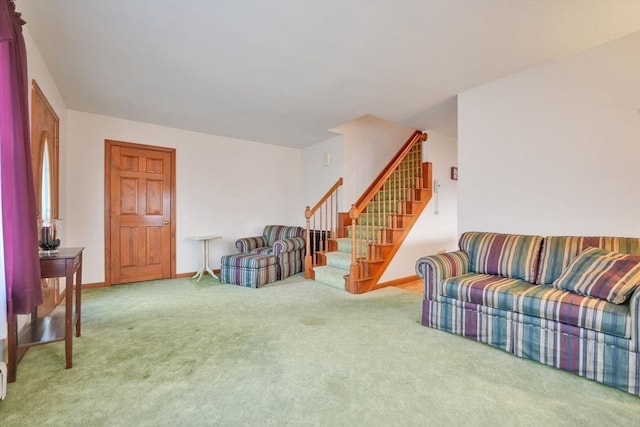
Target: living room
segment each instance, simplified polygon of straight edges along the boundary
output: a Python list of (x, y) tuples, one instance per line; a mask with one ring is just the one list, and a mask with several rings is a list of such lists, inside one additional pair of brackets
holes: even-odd
[[(434, 164), (434, 178), (443, 183), (438, 214), (433, 203), (427, 208), (385, 280), (413, 275), (415, 261), (421, 256), (455, 248), (460, 232), (472, 230), (549, 235), (607, 235), (632, 237), (640, 235), (640, 202), (634, 196), (640, 180), (634, 166), (640, 154), (640, 12), (635, 2), (614, 2), (619, 8), (601, 22), (591, 9), (582, 16), (583, 31), (551, 48), (558, 51), (548, 59), (528, 58), (529, 66), (506, 72), (455, 93), (456, 135), (442, 133), (435, 120), (420, 127), (428, 132), (427, 155)], [(187, 274), (199, 269), (200, 249), (188, 236), (214, 232), (225, 237), (212, 245), (212, 261), (234, 251), (234, 239), (259, 232), (266, 223), (304, 225), (304, 206), (313, 205), (337, 177), (350, 173), (363, 181), (372, 179), (404, 140), (371, 145), (371, 171), (360, 174), (362, 159), (348, 154), (366, 139), (353, 140), (346, 133), (329, 134), (330, 129), (377, 112), (373, 110), (359, 111), (325, 128), (326, 134), (303, 148), (263, 142), (259, 139), (231, 137), (162, 124), (155, 120), (128, 119), (121, 115), (69, 108), (68, 99), (79, 95), (53, 77), (61, 65), (47, 59), (47, 40), (27, 14), (38, 2), (17, 1), (15, 6), (24, 12), (29, 78), (37, 81), (60, 117), (60, 215), (65, 221), (64, 245), (85, 247), (83, 282), (100, 286), (105, 281), (104, 244), (104, 139), (177, 148), (177, 203), (176, 274)], [(373, 118), (379, 126), (409, 132), (416, 128)], [(353, 179), (344, 193), (358, 195), (367, 184), (353, 185)], [(332, 161), (328, 167), (318, 165), (325, 152), (332, 152)], [(170, 99), (159, 96), (167, 117), (171, 115)], [(450, 167), (459, 167), (459, 181), (450, 180)], [(483, 58), (468, 58), (469, 67)], [(96, 76), (98, 86), (106, 76)], [(351, 197), (345, 197), (344, 204), (348, 207)]]

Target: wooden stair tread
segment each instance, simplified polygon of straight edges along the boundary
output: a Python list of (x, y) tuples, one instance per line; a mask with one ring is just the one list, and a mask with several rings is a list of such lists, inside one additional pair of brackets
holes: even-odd
[(385, 261), (385, 258), (380, 258), (376, 259), (371, 259), (369, 260), (363, 259), (360, 261), (366, 263), (371, 264), (380, 263)]
[(377, 243), (371, 243), (380, 247), (388, 247), (393, 246), (396, 244), (394, 243), (379, 243), (375, 242)]

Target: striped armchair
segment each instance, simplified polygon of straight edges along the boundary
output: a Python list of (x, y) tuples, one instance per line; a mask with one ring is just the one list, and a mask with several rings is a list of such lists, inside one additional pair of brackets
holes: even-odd
[(303, 271), (303, 266), (305, 251), (305, 232), (304, 228), (295, 226), (273, 225), (266, 225), (261, 236), (257, 236), (241, 238), (236, 241), (236, 247), (240, 253), (246, 254), (271, 255), (276, 257), (278, 266), (278, 281), (292, 275)]

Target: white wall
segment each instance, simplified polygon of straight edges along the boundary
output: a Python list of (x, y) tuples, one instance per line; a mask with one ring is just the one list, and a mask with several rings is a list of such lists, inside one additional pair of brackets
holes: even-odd
[(176, 148), (177, 202), (176, 270), (177, 274), (199, 270), (201, 262), (201, 243), (188, 237), (206, 234), (220, 234), (224, 239), (211, 242), (210, 262), (213, 268), (219, 268), (221, 255), (236, 252), (234, 241), (240, 237), (260, 235), (265, 224), (281, 224), (304, 225), (304, 212), (300, 210), (300, 191), (301, 167), (300, 150), (296, 149), (199, 133), (69, 110), (68, 115), (68, 141), (67, 218), (68, 246), (85, 246), (83, 274), (83, 283), (98, 283), (104, 281), (104, 143), (105, 139)]
[[(306, 148), (301, 149), (302, 169), (302, 213), (307, 206), (313, 207), (326, 193), (344, 173), (344, 138), (341, 134)], [(326, 166), (324, 163), (326, 153), (330, 154), (330, 165)], [(342, 206), (343, 193), (340, 189), (338, 195), (339, 195), (338, 206)]]
[(413, 275), (415, 274), (415, 263), (420, 257), (435, 254), (441, 251), (457, 250), (457, 181), (451, 180), (450, 176), (451, 167), (457, 166), (457, 140), (438, 133), (427, 130), (428, 138), (424, 145), (425, 160), (432, 163), (432, 178), (439, 183), (438, 192), (433, 194), (432, 199), (416, 222), (400, 248), (380, 279), (380, 283)]
[(366, 115), (331, 129), (331, 131), (344, 135), (344, 189), (343, 210), (348, 211), (390, 160), (415, 130), (371, 115)]
[(479, 230), (547, 235), (558, 234), (640, 236), (640, 209), (638, 161), (640, 153), (640, 33), (635, 33), (602, 46), (498, 80), (459, 95), (459, 231)]

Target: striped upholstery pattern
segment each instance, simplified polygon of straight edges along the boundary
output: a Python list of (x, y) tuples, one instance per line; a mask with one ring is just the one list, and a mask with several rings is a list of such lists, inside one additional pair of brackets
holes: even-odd
[(284, 252), (279, 256), (279, 260), (280, 278), (282, 279), (303, 271), (304, 251), (294, 250), (295, 251)]
[(640, 396), (640, 353), (627, 348), (629, 340), (596, 333), (585, 329), (572, 327), (556, 322), (537, 318), (517, 313), (513, 318), (514, 355), (529, 359), (558, 368), (625, 391)]
[(268, 256), (245, 254), (236, 254), (232, 255), (226, 255), (221, 258), (221, 265), (232, 267), (252, 268), (256, 268), (267, 267), (265, 266), (276, 264), (276, 258), (273, 256)]
[[(460, 251), (421, 258), (416, 262), (416, 272), (425, 282), (422, 324), (474, 339), (513, 353), (518, 356), (541, 362), (640, 396), (640, 288), (636, 289), (624, 304), (616, 304), (550, 286), (561, 274), (576, 256), (589, 246), (620, 253), (640, 255), (640, 239), (617, 237), (546, 237), (539, 252), (540, 238), (533, 236), (515, 236), (492, 233), (464, 233), (460, 240)], [(535, 278), (536, 285), (528, 284)]]
[(471, 272), (499, 275), (505, 277), (519, 279), (534, 283), (538, 266), (539, 254), (543, 239), (539, 236), (517, 235), (480, 232), (467, 232), (462, 234), (459, 243), (460, 249), (468, 254), (470, 264), (469, 268)]
[[(562, 335), (572, 335), (587, 340), (598, 342), (617, 347), (626, 351), (632, 351), (631, 342), (629, 339), (612, 335), (559, 322), (552, 320), (520, 313), (514, 313), (512, 319), (514, 323), (514, 327), (517, 327), (522, 334), (526, 328), (523, 328), (522, 324), (530, 325), (543, 330), (550, 330)], [(526, 340), (528, 343), (535, 342), (540, 343), (540, 337), (529, 335)], [(543, 351), (541, 347), (537, 349), (532, 349), (529, 351)]]
[(258, 247), (248, 252), (249, 254), (260, 255), (273, 255), (273, 248), (271, 247)]
[(235, 244), (237, 249), (240, 253), (249, 253), (253, 250), (257, 248), (266, 247), (266, 238), (263, 236), (253, 236), (255, 237), (250, 237), (238, 239)]
[(467, 337), (499, 348), (511, 353), (513, 344), (511, 318), (512, 312), (477, 305), (443, 297), (440, 302), (427, 299), (423, 299), (423, 306), (422, 325), (440, 329), (445, 331)]
[(273, 225), (268, 225), (264, 227), (263, 235), (266, 240), (266, 246), (273, 246), (277, 240), (286, 239), (294, 237), (304, 237), (304, 228), (295, 226)]
[(305, 248), (304, 228), (296, 226), (272, 225), (268, 225), (264, 227), (263, 236), (248, 237), (236, 240), (236, 247), (240, 253), (258, 255), (272, 255), (276, 257), (278, 265), (277, 274), (278, 280), (283, 279), (297, 273), (303, 271)]
[(538, 285), (516, 295), (516, 312), (555, 321), (625, 338), (631, 338), (631, 328), (629, 312), (629, 307), (625, 305), (617, 305), (595, 298), (587, 297), (570, 292), (546, 286)]
[(458, 300), (509, 311), (513, 311), (514, 307), (515, 295), (519, 292), (523, 291), (533, 286), (529, 283), (521, 280), (508, 278), (492, 275), (473, 273), (449, 278), (443, 281), (442, 290), (443, 296), (449, 297)]
[(591, 247), (583, 251), (572, 261), (564, 272), (553, 283), (554, 287), (605, 300), (615, 304), (622, 304), (640, 284), (640, 256), (619, 253)]
[(426, 276), (426, 268), (428, 266), (438, 271), (437, 278), (442, 279), (467, 273), (469, 270), (469, 262), (468, 255), (462, 251), (456, 251), (447, 253), (429, 256), (421, 258), (416, 262), (416, 273), (423, 278)]
[(273, 251), (274, 255), (278, 256), (279, 254), (287, 252), (298, 251), (305, 248), (306, 243), (304, 237), (293, 237), (291, 238), (287, 238), (282, 240), (278, 240), (274, 242), (273, 247)]
[(248, 287), (257, 288), (265, 284), (273, 282), (277, 280), (278, 265), (274, 256), (249, 255), (245, 254), (225, 255), (221, 259), (220, 281), (224, 284), (231, 284)]
[(276, 241), (273, 247), (263, 247), (254, 249), (249, 253), (263, 255), (274, 255), (278, 261), (278, 276), (280, 280), (302, 271), (303, 267), (305, 250), (305, 239), (301, 237), (290, 238)]
[(441, 285), (442, 281), (447, 278), (465, 274), (469, 272), (469, 260), (467, 254), (462, 251), (456, 251), (454, 252), (429, 256), (421, 258), (416, 262), (416, 272), (418, 276), (424, 279), (425, 285), (424, 294), (426, 298), (437, 300), (441, 293), (438, 289)]
[(552, 284), (567, 267), (572, 260), (581, 252), (588, 247), (595, 247), (618, 253), (640, 255), (640, 239), (635, 238), (617, 237), (590, 237), (568, 236), (552, 236), (545, 238), (540, 258), (540, 265), (539, 272), (536, 283), (541, 284)]

